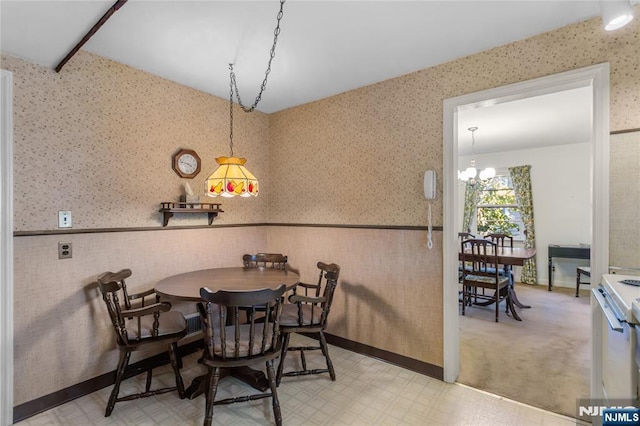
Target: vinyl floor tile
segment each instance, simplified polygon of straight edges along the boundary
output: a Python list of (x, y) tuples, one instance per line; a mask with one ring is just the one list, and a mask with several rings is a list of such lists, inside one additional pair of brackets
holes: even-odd
[[(284, 425), (315, 426), (419, 425), (564, 426), (576, 425), (576, 420), (528, 406), (458, 384), (449, 384), (369, 357), (331, 346), (330, 353), (336, 369), (337, 381), (332, 383), (327, 374), (297, 377), (284, 377), (278, 390)], [(117, 403), (111, 416), (105, 419), (104, 410), (112, 387), (108, 387), (19, 422), (18, 426), (101, 426), (148, 426), (201, 425), (204, 418), (204, 397), (181, 400), (173, 392), (142, 399)], [(213, 423), (221, 426), (274, 425), (270, 399), (214, 407)], [(226, 378), (220, 383), (219, 396), (231, 396), (251, 392), (251, 388), (234, 378)], [(184, 358), (183, 378), (187, 386), (194, 377), (204, 374), (205, 368), (197, 363), (198, 353)], [(121, 392), (132, 393), (144, 386), (145, 375), (141, 374), (122, 382)], [(167, 365), (154, 372), (154, 383), (172, 384), (173, 375)], [(297, 364), (297, 354), (292, 353), (286, 358), (289, 366)], [(305, 343), (306, 337), (294, 335), (291, 340), (297, 344)], [(322, 363), (322, 358), (313, 360), (314, 355), (309, 354), (309, 362)]]

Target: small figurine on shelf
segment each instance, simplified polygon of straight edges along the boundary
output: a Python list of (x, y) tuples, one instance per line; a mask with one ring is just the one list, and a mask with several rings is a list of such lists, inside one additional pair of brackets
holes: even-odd
[[(193, 191), (188, 182), (185, 182), (184, 185), (185, 194), (180, 196), (180, 200), (181, 202), (192, 203), (199, 203), (199, 196), (195, 195), (194, 195)], [(195, 207), (192, 205), (187, 206), (191, 208)]]

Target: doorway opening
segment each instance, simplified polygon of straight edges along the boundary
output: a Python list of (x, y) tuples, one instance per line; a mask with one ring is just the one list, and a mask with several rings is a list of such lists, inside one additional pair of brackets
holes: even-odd
[[(460, 229), (459, 211), (461, 207), (458, 196), (459, 189), (457, 172), (460, 168), (458, 161), (458, 116), (461, 111), (480, 108), (583, 87), (590, 88), (592, 96), (591, 127), (591, 174), (590, 181), (592, 206), (591, 215), (591, 258), (592, 282), (597, 283), (600, 276), (608, 270), (609, 212), (608, 208), (609, 188), (609, 63), (604, 63), (588, 67), (444, 100), (443, 128), (444, 144), (443, 169), (444, 195), (443, 213), (445, 217), (443, 239), (443, 329), (444, 380), (451, 383), (456, 382), (460, 369), (460, 357), (458, 303), (458, 233)], [(597, 317), (592, 324), (591, 371), (591, 398), (599, 398), (597, 386), (601, 378), (597, 360), (603, 355), (596, 342), (600, 340), (600, 327)], [(546, 247), (538, 247), (538, 253), (546, 253)]]

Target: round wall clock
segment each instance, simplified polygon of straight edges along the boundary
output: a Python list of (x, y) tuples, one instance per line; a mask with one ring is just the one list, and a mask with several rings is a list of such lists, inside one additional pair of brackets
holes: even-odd
[(182, 149), (173, 155), (173, 169), (181, 178), (193, 178), (200, 172), (201, 166), (201, 160), (195, 151), (186, 149)]

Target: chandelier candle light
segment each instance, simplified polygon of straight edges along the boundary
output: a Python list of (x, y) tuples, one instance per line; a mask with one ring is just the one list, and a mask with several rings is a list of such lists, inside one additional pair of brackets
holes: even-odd
[(258, 179), (244, 167), (246, 159), (233, 156), (233, 101), (234, 91), (239, 104), (245, 112), (249, 113), (254, 111), (262, 97), (262, 93), (266, 88), (268, 76), (271, 70), (271, 63), (275, 55), (275, 51), (278, 38), (285, 0), (280, 0), (280, 8), (277, 18), (277, 23), (274, 33), (274, 39), (264, 79), (259, 92), (252, 106), (247, 108), (242, 102), (236, 82), (236, 78), (233, 68), (233, 64), (229, 64), (230, 74), (230, 98), (229, 102), (230, 122), (230, 157), (219, 157), (215, 159), (219, 166), (205, 181), (205, 192), (208, 196), (215, 197), (219, 196), (228, 197), (233, 197), (237, 195), (244, 197), (257, 196), (259, 191)]
[[(475, 139), (474, 134), (478, 127), (471, 127), (467, 129), (472, 132), (472, 147), (471, 151), (472, 155), (472, 158), (470, 162), (470, 166), (465, 170), (461, 172), (458, 172), (458, 177), (461, 181), (466, 182), (473, 184), (477, 182), (476, 177), (478, 173), (475, 167), (474, 148), (475, 143)], [(479, 177), (480, 181), (485, 181), (496, 176), (496, 172), (494, 168), (486, 168), (480, 172)]]

